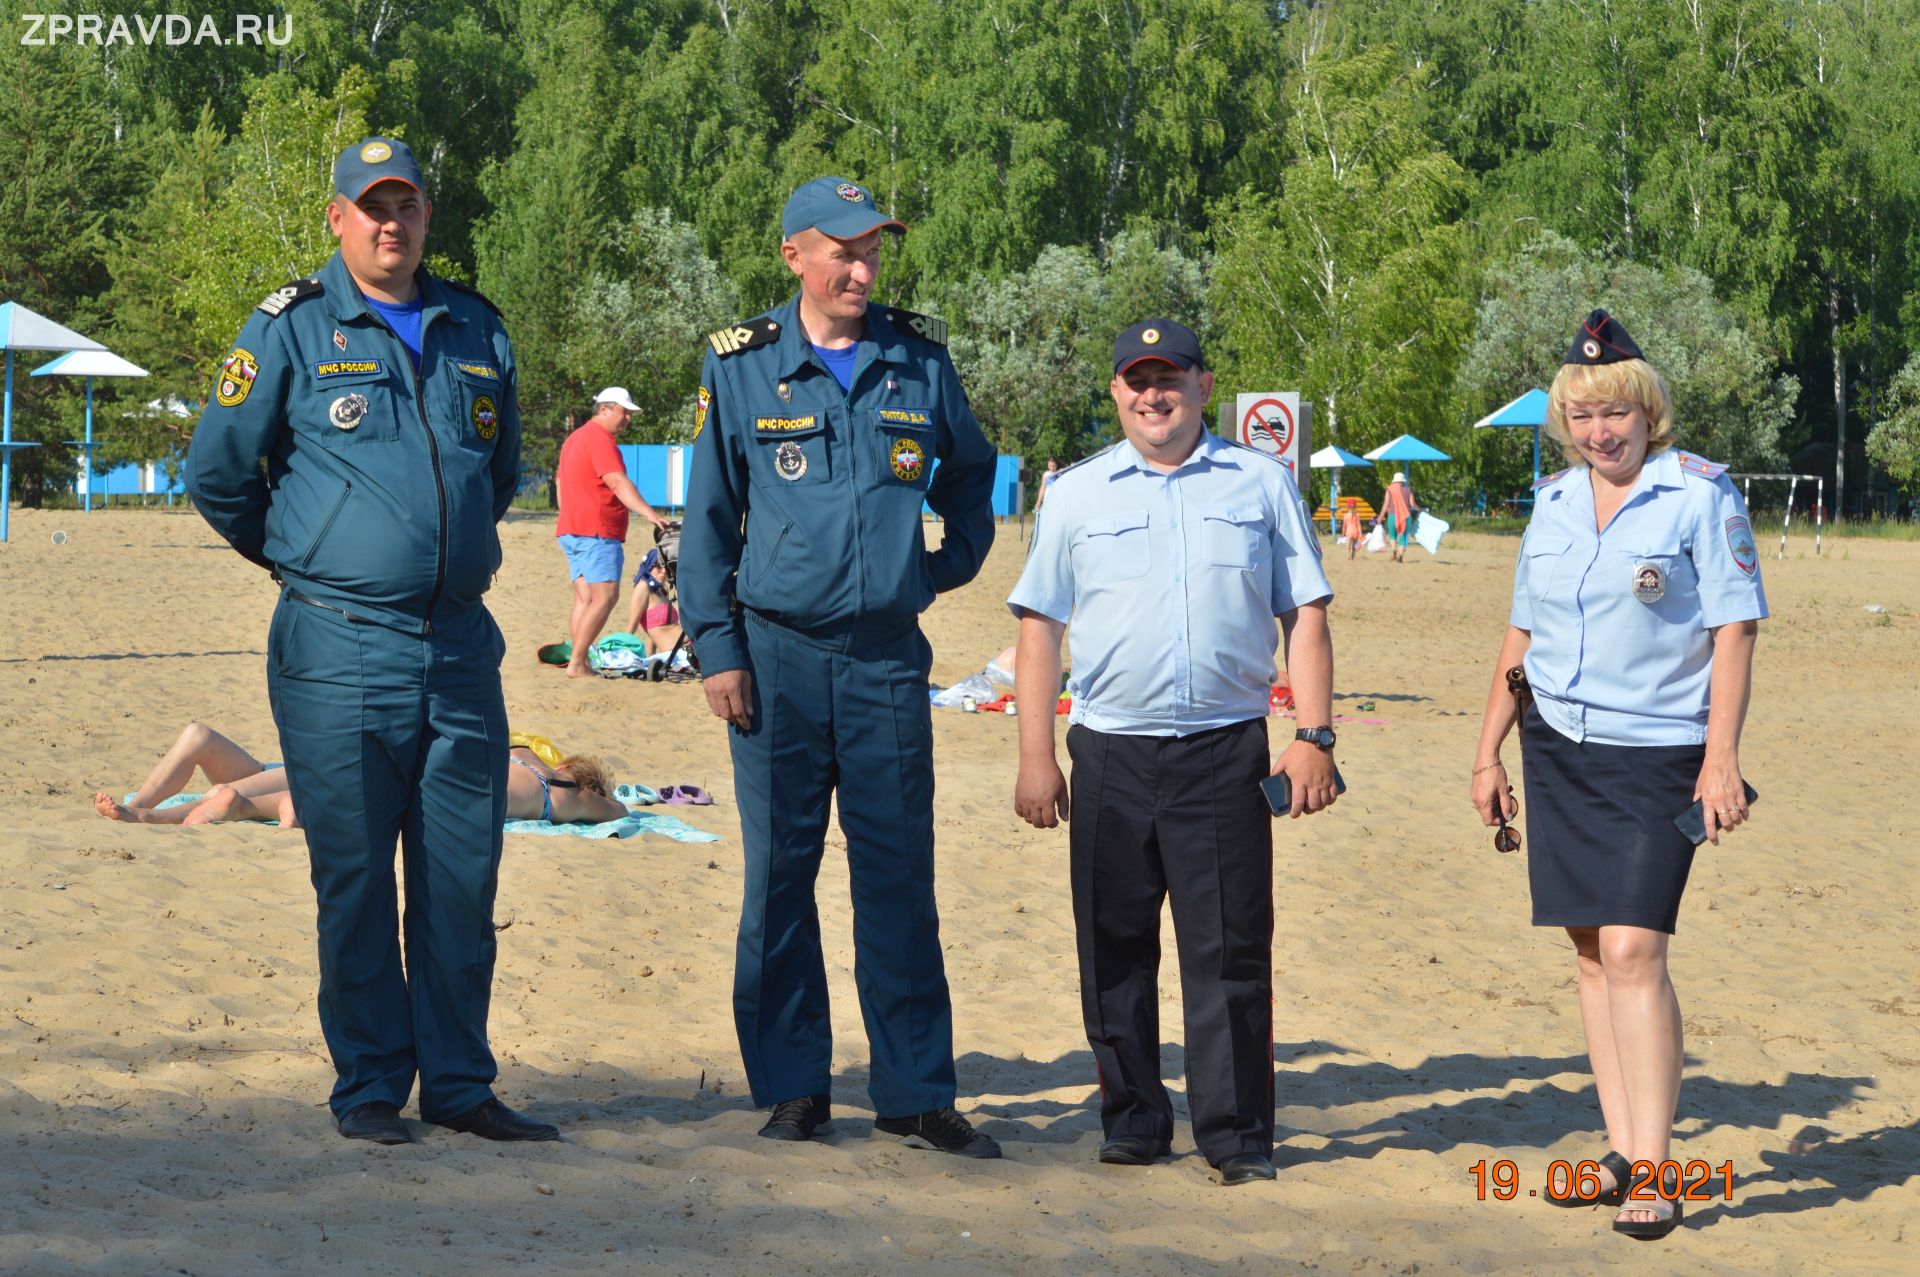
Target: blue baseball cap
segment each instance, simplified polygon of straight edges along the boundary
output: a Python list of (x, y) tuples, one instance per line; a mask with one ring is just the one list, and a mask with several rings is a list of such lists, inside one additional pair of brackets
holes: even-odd
[(381, 137), (368, 137), (346, 149), (336, 160), (333, 173), (334, 190), (355, 202), (371, 187), (382, 181), (395, 180), (406, 183), (425, 195), (424, 178), (411, 150), (403, 141)]
[(837, 240), (856, 239), (880, 227), (903, 234), (907, 226), (878, 209), (870, 192), (857, 184), (839, 177), (827, 176), (814, 179), (800, 186), (784, 205), (781, 220), (782, 237), (786, 239), (809, 227)]
[(1163, 360), (1183, 370), (1206, 367), (1198, 339), (1188, 327), (1167, 319), (1155, 318), (1127, 327), (1116, 337), (1113, 348), (1114, 370), (1117, 374), (1144, 360)]

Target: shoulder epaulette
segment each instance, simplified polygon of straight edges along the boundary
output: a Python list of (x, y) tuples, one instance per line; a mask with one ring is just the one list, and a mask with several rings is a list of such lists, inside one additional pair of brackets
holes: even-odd
[(890, 306), (886, 313), (890, 322), (897, 326), (903, 326), (930, 343), (943, 347), (947, 346), (949, 326), (947, 320)]
[(1220, 436), (1223, 441), (1234, 447), (1254, 454), (1263, 457), (1276, 464), (1285, 465), (1284, 460), (1276, 454), (1252, 446), (1236, 439)]
[(1067, 474), (1091, 462), (1107, 455), (1120, 445), (1117, 441), (1062, 468), (1056, 472), (1056, 483)]
[(1531, 486), (1533, 490), (1538, 491), (1556, 482), (1569, 473), (1573, 467), (1567, 467), (1555, 473), (1541, 477), (1533, 482)]
[(780, 324), (770, 318), (760, 318), (718, 330), (708, 334), (707, 341), (717, 356), (723, 358), (775, 341), (780, 331)]
[(315, 276), (283, 285), (268, 296), (255, 308), (271, 317), (277, 317), (292, 306), (310, 297), (319, 295), (324, 292), (324, 287)]
[(436, 276), (440, 283), (477, 299), (498, 317), (504, 319), (504, 315), (498, 306), (476, 288), (457, 280), (441, 276)]
[(1689, 452), (1676, 449), (1675, 455), (1679, 465), (1685, 471), (1710, 480), (1717, 478), (1726, 473), (1729, 468), (1727, 464), (1712, 462)]

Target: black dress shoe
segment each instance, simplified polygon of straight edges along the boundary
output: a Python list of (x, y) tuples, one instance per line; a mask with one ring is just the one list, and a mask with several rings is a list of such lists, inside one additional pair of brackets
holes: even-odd
[(1256, 1153), (1242, 1153), (1227, 1157), (1215, 1168), (1220, 1172), (1222, 1186), (1232, 1186), (1264, 1180), (1270, 1181), (1276, 1179), (1276, 1173), (1269, 1157)]
[(991, 1137), (975, 1130), (964, 1116), (950, 1106), (913, 1116), (875, 1119), (874, 1130), (902, 1137), (909, 1146), (935, 1150), (975, 1159), (998, 1159), (1003, 1155), (1000, 1146)]
[(495, 1141), (555, 1141), (560, 1139), (560, 1132), (556, 1127), (516, 1112), (496, 1099), (489, 1099), (463, 1115), (437, 1123), (448, 1129)]
[(784, 1142), (802, 1142), (811, 1139), (815, 1133), (829, 1131), (831, 1124), (829, 1096), (814, 1095), (787, 1100), (775, 1105), (768, 1120), (758, 1133), (761, 1137)]
[(387, 1145), (407, 1144), (413, 1142), (410, 1130), (399, 1115), (399, 1109), (391, 1103), (375, 1101), (359, 1105), (338, 1119), (339, 1133), (346, 1138), (366, 1140)]
[(1170, 1141), (1138, 1135), (1120, 1135), (1104, 1141), (1100, 1146), (1098, 1160), (1105, 1164), (1133, 1166), (1149, 1166), (1158, 1158), (1170, 1155)]

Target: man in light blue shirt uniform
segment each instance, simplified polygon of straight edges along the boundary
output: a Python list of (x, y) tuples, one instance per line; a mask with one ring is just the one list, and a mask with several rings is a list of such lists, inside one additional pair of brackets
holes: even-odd
[(1647, 458), (1632, 489), (1605, 530), (1597, 532), (1593, 493), (1584, 467), (1566, 469), (1537, 483), (1535, 512), (1521, 548), (1509, 624), (1532, 635), (1524, 663), (1539, 712), (1552, 727), (1571, 740), (1630, 746), (1691, 745), (1706, 741), (1714, 630), (1724, 625), (1768, 617), (1753, 530), (1726, 467), (1673, 448)]
[[(1040, 829), (1071, 817), (1070, 856), (1083, 1011), (1102, 1086), (1103, 1163), (1146, 1166), (1169, 1152), (1174, 1112), (1160, 1077), (1157, 973), (1161, 903), (1170, 897), (1182, 967), (1190, 1106), (1195, 1143), (1228, 1185), (1272, 1178), (1272, 826), (1260, 783), (1272, 773), (1291, 778), (1293, 816), (1321, 810), (1335, 800), (1331, 714), (1332, 653), (1325, 612), (1332, 595), (1294, 479), (1278, 458), (1207, 433), (1203, 413), (1214, 383), (1193, 332), (1169, 320), (1152, 318), (1116, 338), (1111, 386), (1125, 440), (1060, 473), (1037, 520), (1028, 562), (1008, 602), (1021, 624), (1015, 676), (1023, 715), (1016, 812)], [(1281, 631), (1301, 729), (1271, 769), (1265, 721)], [(1061, 676), (1061, 640), (1071, 620), (1071, 795), (1055, 758), (1052, 706)]]

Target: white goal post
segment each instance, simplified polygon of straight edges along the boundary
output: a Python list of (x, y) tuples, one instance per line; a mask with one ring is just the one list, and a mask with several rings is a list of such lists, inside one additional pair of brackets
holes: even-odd
[(1799, 482), (1807, 482), (1815, 486), (1816, 492), (1813, 510), (1815, 538), (1815, 558), (1820, 557), (1824, 516), (1824, 477), (1801, 474), (1728, 474), (1729, 478), (1740, 482), (1743, 498), (1748, 506), (1750, 520), (1752, 516), (1751, 485), (1754, 481), (1771, 482), (1786, 482), (1788, 489), (1780, 540), (1776, 555), (1776, 559), (1784, 559), (1788, 532), (1791, 521), (1794, 497)]

